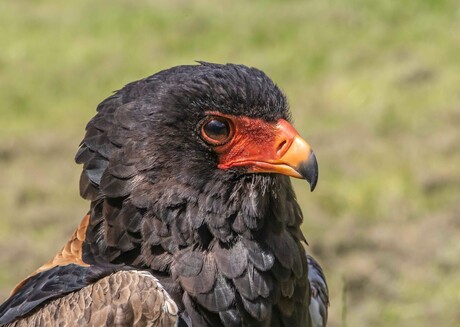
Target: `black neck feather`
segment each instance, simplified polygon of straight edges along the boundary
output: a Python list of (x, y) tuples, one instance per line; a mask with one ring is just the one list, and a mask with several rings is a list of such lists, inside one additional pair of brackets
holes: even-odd
[(181, 304), (198, 325), (221, 326), (247, 325), (278, 320), (280, 327), (306, 320), (307, 315), (308, 291), (306, 260), (300, 241), (304, 239), (300, 229), (302, 216), (288, 177), (273, 175), (248, 175), (236, 181), (214, 182), (198, 190), (189, 185), (151, 185), (151, 189), (133, 190), (134, 194), (142, 191), (143, 196), (109, 198), (93, 201), (91, 211), (91, 222), (84, 248), (84, 259), (89, 262), (103, 262), (123, 263), (144, 269), (148, 269), (161, 276), (168, 276), (169, 290), (176, 298), (182, 296)]

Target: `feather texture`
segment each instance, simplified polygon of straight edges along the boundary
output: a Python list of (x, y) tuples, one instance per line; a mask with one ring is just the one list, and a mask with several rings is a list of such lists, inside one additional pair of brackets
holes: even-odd
[(169, 296), (155, 278), (147, 272), (131, 271), (121, 271), (110, 275), (69, 294), (47, 303), (31, 315), (6, 325), (7, 327), (32, 326), (133, 326), (139, 327), (144, 326), (175, 326), (178, 319), (178, 309), (175, 303)]

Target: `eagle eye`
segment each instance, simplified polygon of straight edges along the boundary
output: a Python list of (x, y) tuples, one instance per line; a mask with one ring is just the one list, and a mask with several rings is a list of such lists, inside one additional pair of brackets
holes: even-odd
[(232, 136), (233, 132), (232, 126), (229, 120), (223, 117), (217, 117), (213, 116), (205, 121), (201, 128), (201, 133), (204, 140), (208, 143), (212, 145), (220, 145), (224, 144), (229, 141)]

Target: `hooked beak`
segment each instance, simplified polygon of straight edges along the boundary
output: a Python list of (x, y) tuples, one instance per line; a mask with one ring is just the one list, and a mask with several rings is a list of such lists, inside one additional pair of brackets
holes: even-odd
[(316, 157), (314, 153), (311, 149), (308, 143), (298, 136), (294, 140), (289, 148), (283, 156), (277, 160), (269, 160), (272, 162), (266, 165), (266, 172), (270, 172), (279, 173), (298, 178), (303, 178), (309, 182), (311, 191), (315, 189), (318, 179), (318, 165)]
[(309, 157), (306, 161), (301, 162), (300, 166), (298, 169), (298, 171), (302, 177), (308, 181), (310, 185), (311, 190), (312, 192), (315, 188), (318, 180), (318, 176), (319, 172), (317, 160), (315, 155), (313, 151), (311, 151)]
[(248, 172), (261, 173), (277, 173), (299, 178), (305, 179), (309, 182), (311, 191), (315, 189), (318, 178), (318, 166), (316, 157), (310, 146), (306, 141), (302, 139), (298, 133), (290, 123), (283, 119), (279, 119), (275, 124), (271, 124), (257, 120), (252, 119), (250, 124), (242, 122), (235, 122), (236, 128), (234, 140), (226, 146), (227, 150), (222, 152), (220, 156), (219, 168), (245, 167)]

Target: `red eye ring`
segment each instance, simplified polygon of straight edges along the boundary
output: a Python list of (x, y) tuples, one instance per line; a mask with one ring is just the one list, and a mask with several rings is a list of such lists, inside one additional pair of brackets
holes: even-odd
[(205, 142), (212, 145), (222, 145), (228, 142), (233, 136), (234, 130), (233, 125), (230, 120), (224, 117), (218, 116), (211, 116), (205, 119), (201, 127), (201, 135)]

